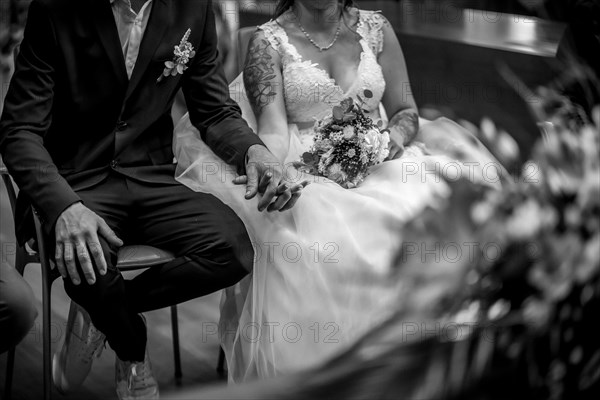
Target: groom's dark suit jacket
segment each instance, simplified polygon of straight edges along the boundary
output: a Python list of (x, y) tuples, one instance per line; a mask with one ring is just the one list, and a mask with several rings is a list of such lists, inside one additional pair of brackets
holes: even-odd
[[(21, 243), (31, 237), (26, 213), (32, 203), (45, 226), (51, 230), (59, 215), (70, 205), (80, 200), (76, 192), (101, 183), (112, 170), (140, 181), (175, 184), (172, 144), (173, 124), (170, 114), (174, 97), (179, 88), (183, 88), (192, 123), (197, 127), (206, 143), (226, 162), (242, 168), (246, 151), (252, 144), (262, 144), (242, 119), (239, 108), (229, 97), (228, 88), (218, 57), (215, 24), (211, 2), (206, 0), (154, 0), (149, 20), (132, 77), (128, 80), (119, 38), (109, 0), (34, 0), (30, 7), (25, 33), (0, 122), (0, 149), (4, 162), (21, 190), (18, 204), (17, 237)], [(188, 28), (192, 30), (189, 40), (197, 52), (182, 75), (170, 76), (157, 83), (166, 62), (173, 59), (174, 46), (178, 45)]]

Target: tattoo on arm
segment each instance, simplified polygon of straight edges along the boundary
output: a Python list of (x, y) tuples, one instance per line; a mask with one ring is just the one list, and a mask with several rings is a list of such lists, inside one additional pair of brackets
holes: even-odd
[(388, 19), (384, 16), (382, 15), (384, 14), (380, 14), (383, 21), (383, 25), (386, 27), (391, 27), (391, 25)]
[(255, 114), (259, 114), (267, 104), (271, 103), (276, 95), (275, 86), (272, 81), (276, 77), (275, 72), (275, 64), (273, 63), (271, 54), (269, 54), (269, 48), (273, 49), (268, 40), (261, 37), (261, 33), (257, 30), (251, 39), (249, 47), (243, 75), (245, 88), (251, 105)]
[(419, 123), (418, 114), (412, 109), (407, 109), (399, 112), (394, 115), (390, 120), (388, 125), (388, 129), (393, 132), (398, 132), (403, 139), (403, 144), (406, 145), (410, 143), (414, 139), (418, 132), (419, 128)]

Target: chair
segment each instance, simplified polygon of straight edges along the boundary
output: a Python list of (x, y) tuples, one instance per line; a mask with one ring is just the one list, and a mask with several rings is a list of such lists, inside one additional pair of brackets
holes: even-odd
[[(15, 259), (15, 267), (22, 276), (26, 266), (31, 263), (40, 263), (42, 275), (43, 339), (43, 399), (49, 400), (51, 396), (51, 304), (51, 290), (53, 281), (60, 276), (56, 269), (51, 270), (49, 257), (40, 221), (34, 216), (36, 236), (35, 240), (29, 242), (24, 246), (17, 245)], [(125, 246), (119, 250), (117, 267), (123, 271), (128, 271), (144, 269), (162, 265), (174, 259), (171, 253), (149, 246)], [(180, 385), (182, 376), (179, 342), (178, 319), (177, 306), (171, 306), (171, 317), (176, 385)], [(0, 175), (6, 187), (12, 213), (15, 215), (16, 195), (12, 180), (5, 167), (0, 162)], [(8, 351), (4, 398), (9, 399), (11, 394), (15, 355), (16, 347)]]

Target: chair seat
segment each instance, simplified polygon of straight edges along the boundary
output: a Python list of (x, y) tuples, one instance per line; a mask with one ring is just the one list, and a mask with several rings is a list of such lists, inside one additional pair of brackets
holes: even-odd
[(173, 260), (176, 257), (171, 253), (151, 246), (143, 245), (133, 245), (131, 246), (125, 246), (119, 249), (117, 267), (121, 270), (132, 270), (146, 268), (164, 264)]

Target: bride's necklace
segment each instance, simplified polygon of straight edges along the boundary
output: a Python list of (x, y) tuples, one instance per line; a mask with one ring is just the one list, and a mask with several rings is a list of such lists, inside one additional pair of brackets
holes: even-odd
[(296, 16), (298, 23), (300, 29), (311, 44), (312, 44), (321, 52), (329, 50), (336, 42), (338, 38), (341, 31), (341, 16), (340, 19), (339, 18), (337, 29), (332, 41), (331, 41), (329, 45), (323, 47), (316, 43), (306, 30), (305, 30), (303, 26), (300, 22), (300, 19)]

